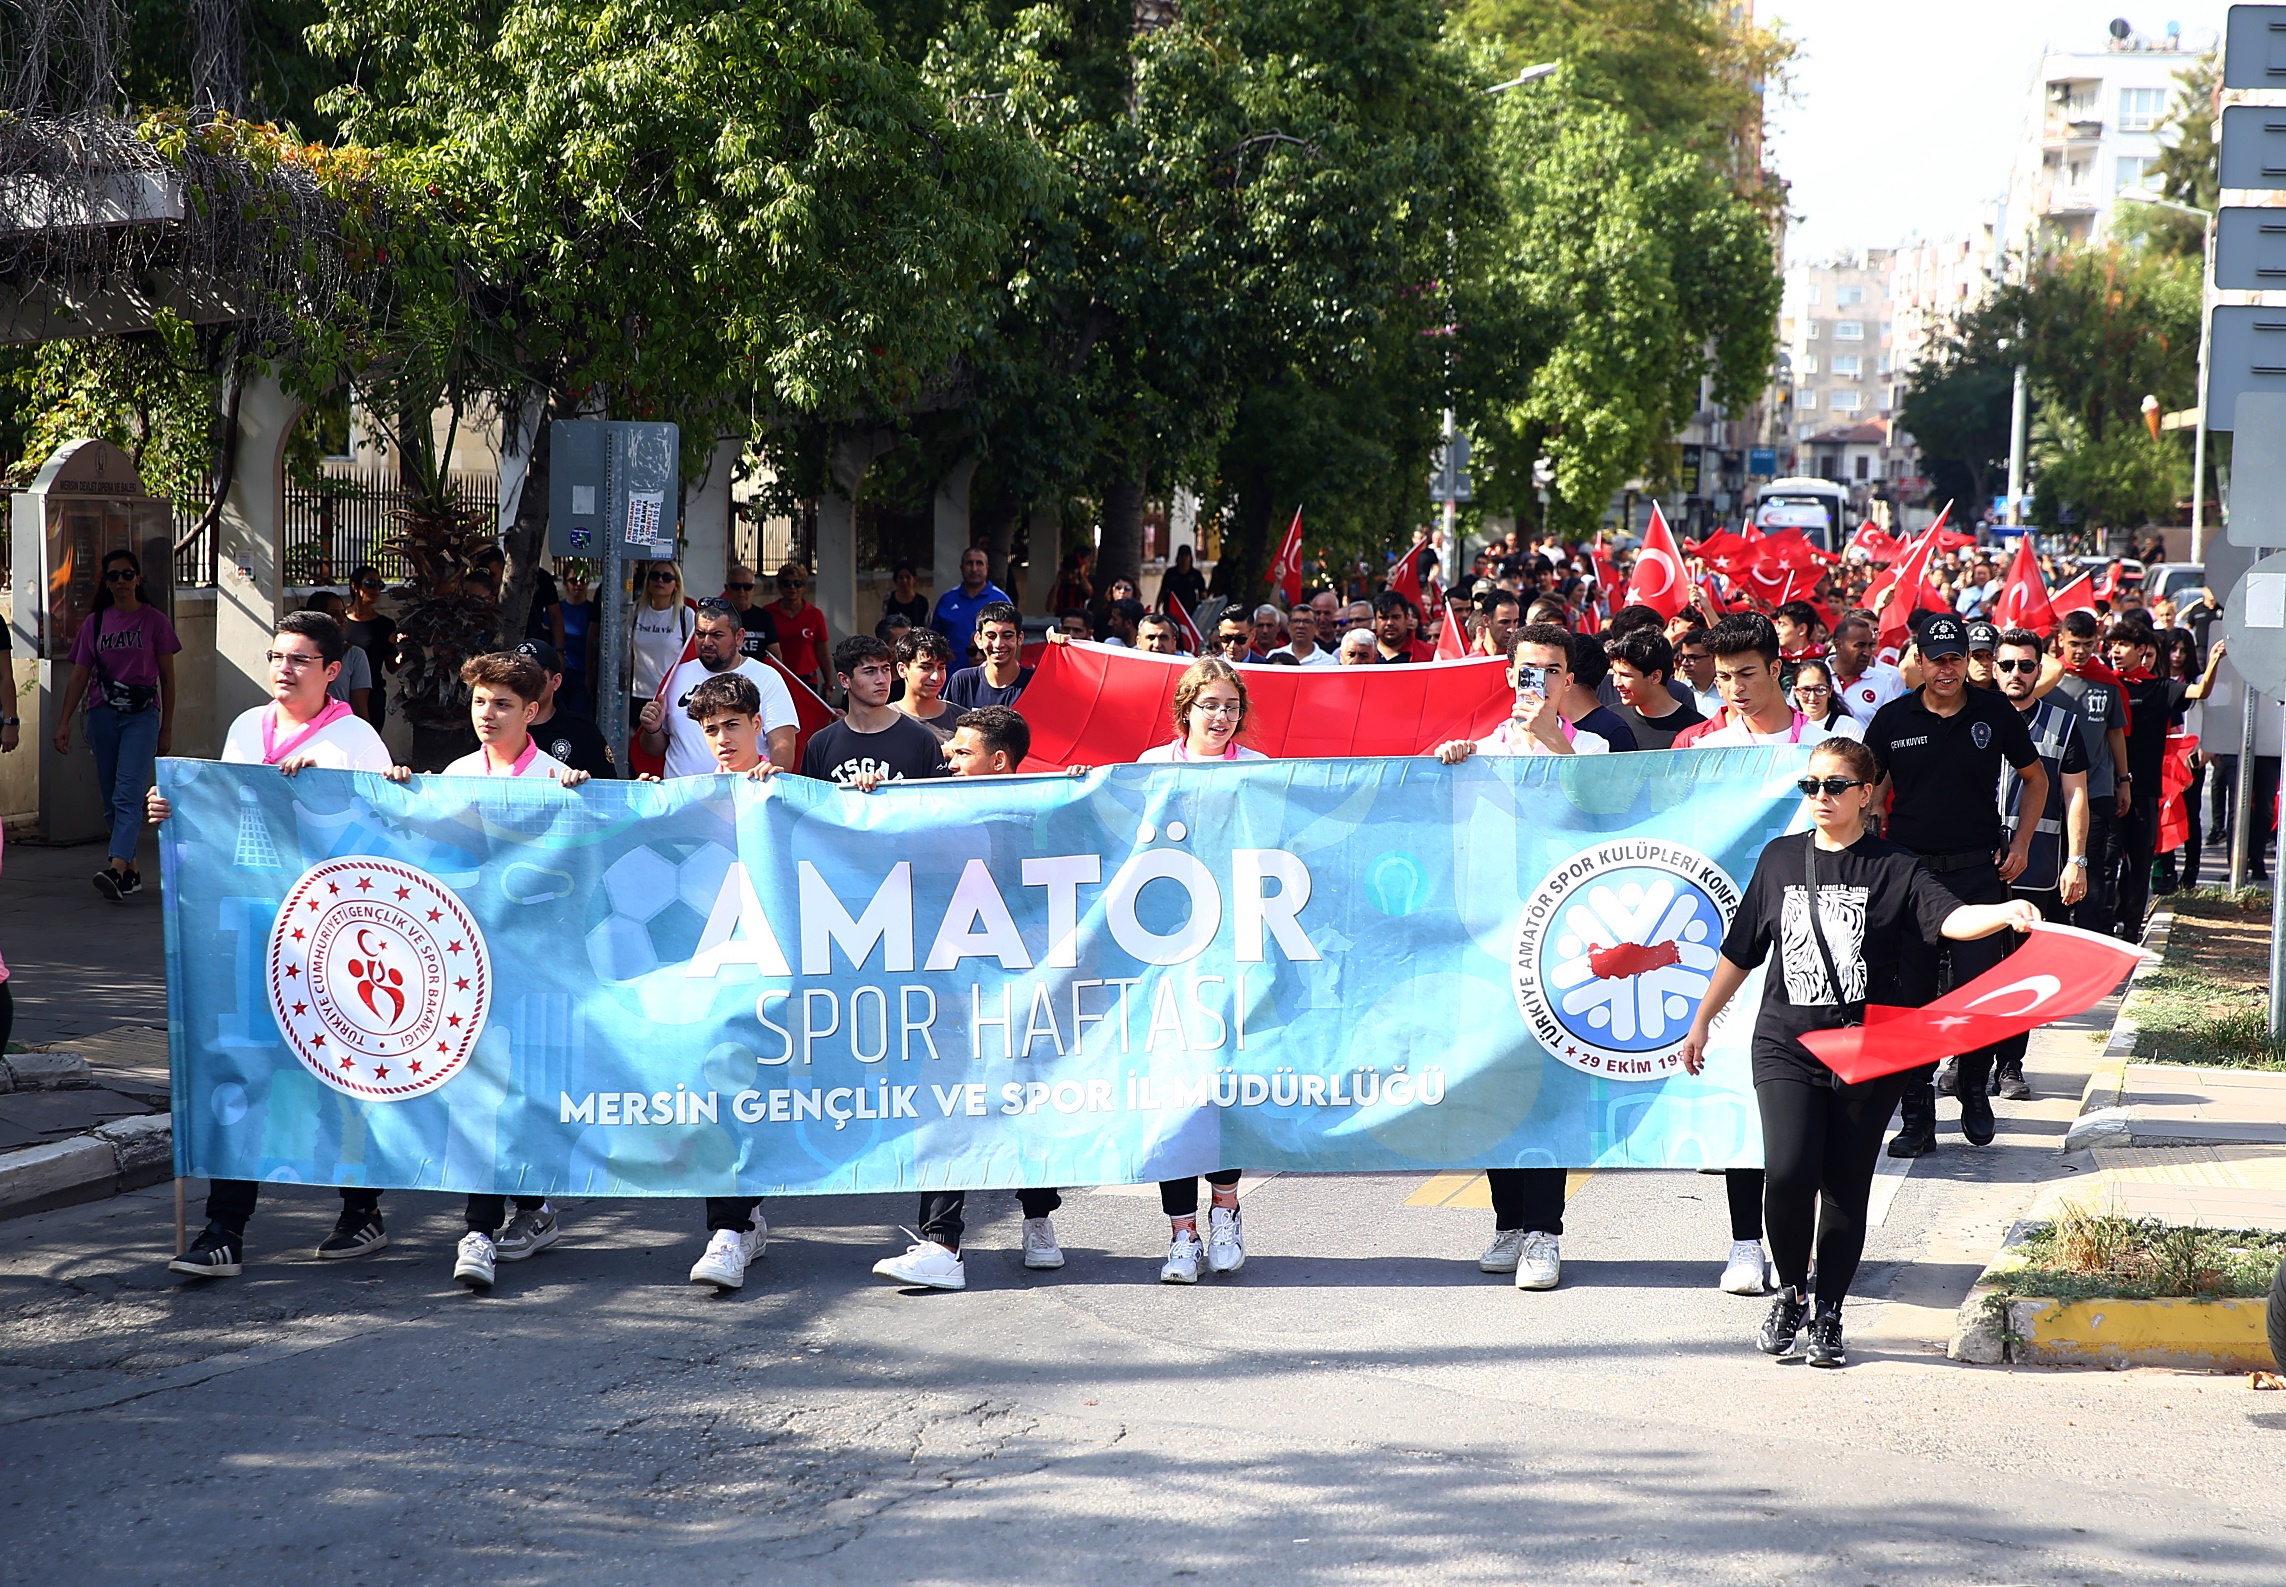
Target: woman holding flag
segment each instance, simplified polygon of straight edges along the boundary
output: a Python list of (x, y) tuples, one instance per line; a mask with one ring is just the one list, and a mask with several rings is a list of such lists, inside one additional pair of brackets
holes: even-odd
[[(1833, 738), (1819, 743), (1800, 782), (1813, 830), (1778, 838), (1764, 849), (1731, 925), (1708, 989), (1680, 1054), (1689, 1073), (1703, 1069), (1710, 1027), (1751, 971), (1776, 949), (1778, 961), (1767, 977), (1752, 1044), (1753, 1078), (1763, 1129), (1766, 1172), (1765, 1227), (1782, 1288), (1756, 1341), (1771, 1356), (1791, 1355), (1807, 1319), (1809, 1364), (1829, 1368), (1846, 1364), (1840, 1309), (1863, 1253), (1869, 1195), (1882, 1134), (1919, 1054), (1890, 1073), (1848, 1084), (1802, 1044), (1804, 1034), (1861, 1024), (1867, 1002), (1896, 1002), (1907, 935), (1970, 941), (2008, 930), (2029, 931), (2040, 917), (2031, 902), (1963, 905), (1918, 856), (1865, 832), (1865, 819), (1881, 774), (1871, 749), (1856, 740)], [(1815, 1308), (1808, 1294), (1813, 1243), (1816, 1257)]]

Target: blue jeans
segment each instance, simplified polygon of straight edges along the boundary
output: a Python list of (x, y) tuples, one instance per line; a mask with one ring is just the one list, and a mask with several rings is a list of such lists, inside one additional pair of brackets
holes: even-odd
[(136, 854), (144, 813), (145, 793), (150, 786), (162, 711), (155, 705), (136, 713), (122, 713), (99, 703), (85, 712), (86, 731), (96, 759), (99, 786), (110, 816), (109, 856), (124, 860), (131, 868)]

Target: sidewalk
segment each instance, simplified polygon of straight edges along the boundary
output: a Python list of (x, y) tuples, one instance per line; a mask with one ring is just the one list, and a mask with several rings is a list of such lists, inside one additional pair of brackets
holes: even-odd
[[(2137, 1012), (2146, 1000), (2140, 970), (2122, 998), (2103, 1054), (2088, 1068), (2078, 1107), (2048, 1175), (1961, 1308), (1951, 1352), (1957, 1360), (2176, 1366), (2188, 1368), (2270, 1366), (2261, 1300), (2013, 1301), (1998, 1315), (2017, 1238), (2027, 1225), (2053, 1221), (2068, 1208), (2208, 1230), (2286, 1231), (2286, 1074), (2202, 1064), (2130, 1061), (2138, 1042)], [(2145, 946), (2163, 952), (2173, 919), (2163, 904), (2146, 930)]]
[(156, 841), (147, 834), (138, 863), (146, 880), (144, 893), (122, 902), (107, 901), (92, 886), (93, 873), (105, 863), (102, 843), (57, 848), (12, 841), (7, 844), (0, 895), (0, 955), (6, 958), (15, 1006), (14, 1042), (32, 1046), (70, 1043), (124, 1026), (164, 1027), (167, 1015)]

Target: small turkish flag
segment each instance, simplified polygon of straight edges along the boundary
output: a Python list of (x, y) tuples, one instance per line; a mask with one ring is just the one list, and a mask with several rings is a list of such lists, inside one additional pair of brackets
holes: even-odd
[(1284, 595), (1289, 608), (1299, 603), (1302, 597), (1302, 509), (1298, 506), (1294, 517), (1268, 573), (1269, 582)]
[(1864, 1025), (1807, 1033), (1801, 1043), (1845, 1081), (1853, 1084), (1931, 1064), (1941, 1057), (1976, 1051), (2002, 1040), (2086, 1011), (2106, 999), (2143, 960), (2157, 958), (2130, 943), (2076, 928), (2041, 922), (2002, 964), (1921, 1009), (1868, 1005)]
[(2074, 610), (2082, 610), (2094, 613), (2093, 583), (2092, 572), (2085, 572), (2079, 577), (2060, 587), (2049, 596), (2049, 605), (2054, 618), (2059, 621), (2067, 613)]
[(1175, 625), (1187, 651), (1194, 656), (1205, 654), (1204, 641), (1191, 616), (1178, 597), (1170, 590), (1165, 593), (1166, 613)]
[(1656, 502), (1625, 592), (1624, 604), (1648, 606), (1666, 620), (1675, 617), (1689, 605), (1690, 587), (1680, 550)]
[(1861, 526), (1851, 538), (1849, 546), (1864, 553), (1871, 562), (1877, 565), (1887, 565), (1904, 551), (1907, 542), (1891, 537), (1870, 520)]
[(1436, 660), (1462, 660), (1467, 653), (1466, 643), (1452, 606), (1447, 602), (1444, 612), (1444, 618), (1436, 650)]
[(2014, 558), (1994, 607), (1994, 617), (2001, 628), (2025, 628), (2044, 637), (2055, 627), (2057, 615), (2051, 604), (2029, 535), (2020, 536)]

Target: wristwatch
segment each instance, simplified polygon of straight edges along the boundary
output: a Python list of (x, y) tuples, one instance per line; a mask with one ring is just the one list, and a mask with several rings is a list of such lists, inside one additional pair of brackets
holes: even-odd
[(2066, 867), (2072, 868), (2087, 869), (2090, 863), (2088, 858), (2083, 855), (2069, 857), (2065, 862)]

